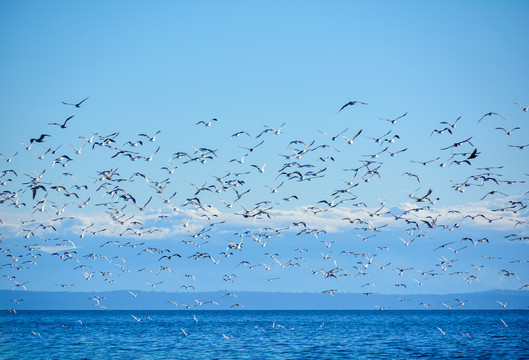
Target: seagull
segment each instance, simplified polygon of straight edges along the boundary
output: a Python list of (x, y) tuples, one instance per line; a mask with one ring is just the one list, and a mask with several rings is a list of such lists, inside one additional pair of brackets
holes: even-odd
[(144, 211), (146, 207), (152, 199), (152, 196), (150, 196), (150, 197), (147, 201), (142, 207), (138, 207), (136, 204), (136, 206), (140, 211)]
[(438, 326), (437, 329), (443, 334), (441, 335), (445, 335), (447, 333), (440, 328)]
[[(451, 123), (446, 121), (440, 122), (440, 124), (444, 124), (449, 126), (450, 128), (455, 129), (456, 127), (457, 122), (461, 119), (461, 116), (460, 116), (453, 122), (455, 123)], [(450, 133), (452, 132), (450, 131), (449, 131)]]
[(269, 132), (273, 132), (276, 135), (280, 135), (282, 128), (286, 123), (284, 122), (277, 130), (271, 127), (266, 125), (263, 127), (267, 128), (258, 135), (255, 137), (258, 138), (262, 135)]
[(266, 164), (262, 164), (264, 165), (261, 167), (260, 167), (257, 165), (252, 164), (251, 166), (256, 168), (259, 172), (259, 173), (263, 173), (265, 172), (264, 168)]
[(459, 303), (460, 306), (463, 306), (467, 300), (461, 300), (456, 298), (455, 300)]
[(251, 136), (248, 132), (244, 131), (240, 131), (238, 132), (237, 132), (231, 135), (232, 139), (234, 137), (238, 137), (243, 134), (247, 135), (247, 136), (251, 137)]
[(446, 127), (445, 128), (438, 130), (440, 129), (435, 129), (431, 132), (430, 137), (435, 133), (442, 134), (446, 131), (451, 134), (452, 134), (452, 132), (450, 128)]
[(347, 103), (340, 108), (337, 113), (338, 113), (344, 109), (344, 108), (348, 106), (352, 106), (356, 104), (368, 105), (368, 104), (364, 102), (358, 101), (354, 100), (356, 101), (351, 101)]
[(407, 172), (406, 172), (402, 175), (400, 176), (402, 176), (406, 175), (411, 177), (415, 177), (420, 184), (420, 180), (419, 176), (413, 173)]
[(67, 105), (75, 106), (76, 108), (80, 108), (81, 104), (85, 102), (89, 97), (86, 97), (86, 98), (77, 103), (69, 103), (62, 101), (62, 104)]
[(18, 151), (10, 157), (9, 158), (5, 156), (2, 154), (0, 154), (0, 157), (4, 158), (8, 163), (12, 161), (12, 160), (18, 153)]
[(498, 113), (492, 112), (490, 112), (485, 114), (477, 121), (480, 122), (484, 119), (482, 118), (484, 118), (488, 116), (497, 116), (503, 119), (506, 119), (503, 116)]
[(513, 148), (517, 148), (521, 150), (525, 150), (529, 145), (529, 144), (525, 144), (527, 145), (508, 145), (508, 146)]
[(284, 182), (280, 182), (282, 183), (280, 184), (275, 188), (270, 187), (266, 185), (263, 186), (267, 187), (271, 192), (272, 193), (277, 193), (278, 189), (284, 184)]
[(256, 148), (264, 143), (264, 141), (263, 139), (260, 143), (251, 148), (243, 147), (239, 147), (241, 148), (250, 151), (248, 152), (253, 152)]
[(345, 135), (341, 134), (341, 135), (346, 141), (349, 145), (353, 144), (355, 139), (362, 133), (362, 129), (360, 130), (350, 139), (348, 139)]
[(522, 110), (522, 111), (527, 112), (529, 111), (529, 106), (525, 107), (518, 103), (514, 102), (515, 105), (519, 106)]
[(155, 142), (156, 138), (156, 136), (162, 131), (158, 131), (152, 136), (147, 135), (149, 134), (138, 134), (138, 136), (142, 136), (147, 138), (149, 141), (154, 142)]
[(329, 295), (334, 296), (334, 292), (335, 293), (340, 291), (336, 289), (328, 289), (330, 290), (325, 290), (321, 292), (325, 294), (331, 294)]
[(195, 125), (204, 124), (205, 127), (211, 127), (213, 121), (219, 121), (215, 118), (214, 117), (211, 121), (207, 122), (206, 122), (202, 120), (196, 123)]
[(236, 307), (240, 307), (245, 308), (245, 306), (239, 303), (235, 304), (234, 304), (229, 307), (231, 308)]
[(44, 142), (45, 138), (45, 137), (49, 137), (52, 135), (45, 134), (41, 134), (39, 138), (34, 138), (30, 139), (30, 144), (33, 144), (35, 142), (41, 143)]
[(70, 116), (65, 120), (63, 124), (52, 122), (54, 123), (48, 123), (48, 125), (54, 125), (59, 126), (63, 129), (67, 128), (66, 127), (66, 123), (67, 125), (68, 121), (72, 119), (75, 115), (71, 115), (73, 116)]
[(337, 135), (333, 136), (327, 133), (320, 130), (317, 130), (321, 133), (328, 136), (332, 141), (334, 141), (341, 136), (343, 136), (343, 132), (344, 133), (349, 129), (347, 128), (345, 129), (339, 133)]
[(79, 149), (78, 149), (74, 146), (70, 144), (67, 144), (71, 147), (72, 147), (76, 154), (80, 155), (83, 148), (86, 144), (86, 143), (87, 142), (83, 143)]
[(406, 116), (407, 114), (407, 112), (402, 115), (394, 119), (380, 118), (379, 119), (381, 120), (390, 122), (391, 124), (395, 124), (397, 120), (398, 120)]
[(145, 316), (143, 316), (139, 318), (133, 315), (131, 315), (136, 322), (140, 322)]
[(506, 308), (507, 304), (507, 302), (503, 303), (499, 301), (495, 301), (503, 307), (501, 308)]
[(496, 127), (498, 128), (494, 128), (498, 130), (503, 130), (506, 134), (506, 135), (510, 136), (511, 135), (513, 131), (518, 130), (521, 128), (519, 127), (514, 127), (513, 129), (509, 131), (506, 129), (502, 127)]

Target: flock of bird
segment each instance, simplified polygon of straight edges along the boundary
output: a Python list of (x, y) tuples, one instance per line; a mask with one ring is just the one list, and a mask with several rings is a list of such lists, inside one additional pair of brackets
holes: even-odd
[[(446, 276), (458, 277), (470, 284), (477, 282), (484, 266), (495, 269), (498, 279), (515, 280), (519, 290), (529, 289), (527, 278), (507, 266), (521, 266), (529, 262), (527, 257), (504, 259), (500, 268), (494, 268), (500, 258), (482, 255), (487, 264), (474, 264), (467, 269), (457, 269), (457, 255), (485, 247), (492, 241), (527, 243), (527, 194), (509, 193), (509, 187), (526, 183), (527, 172), (514, 179), (504, 178), (501, 165), (476, 167), (474, 163), (484, 151), (472, 136), (460, 136), (457, 125), (462, 121), (485, 122), (486, 118), (505, 119), (501, 114), (490, 112), (478, 118), (442, 122), (425, 137), (444, 137), (448, 146), (441, 148), (441, 155), (425, 160), (411, 159), (397, 176), (408, 178), (415, 190), (408, 193), (408, 208), (389, 207), (386, 200), (378, 199), (376, 206), (368, 206), (374, 200), (362, 198), (365, 188), (381, 181), (387, 164), (408, 151), (409, 146), (400, 146), (401, 136), (397, 132), (399, 123), (406, 120), (408, 113), (392, 118), (379, 118), (380, 123), (390, 126), (379, 134), (367, 134), (360, 126), (352, 132), (349, 126), (335, 134), (318, 130), (311, 139), (288, 138), (280, 162), (273, 159), (277, 155), (264, 147), (271, 137), (285, 138), (284, 123), (277, 127), (265, 125), (254, 137), (249, 130), (237, 130), (224, 142), (234, 144), (238, 156), (219, 164), (223, 150), (197, 146), (190, 150), (169, 149), (169, 161), (161, 160), (162, 148), (157, 138), (164, 136), (164, 130), (138, 134), (135, 139), (122, 139), (119, 132), (82, 134), (68, 139), (62, 134), (77, 121), (77, 113), (70, 115), (63, 121), (48, 123), (45, 132), (18, 141), (22, 147), (12, 154), (0, 153), (0, 233), (4, 261), (1, 265), (2, 278), (14, 290), (29, 290), (37, 280), (23, 276), (28, 269), (34, 270), (45, 256), (83, 281), (101, 280), (111, 284), (118, 284), (121, 276), (131, 276), (135, 273), (150, 274), (150, 280), (139, 283), (135, 289), (153, 289), (169, 281), (160, 279), (162, 275), (185, 278), (176, 288), (194, 292), (200, 278), (179, 266), (179, 262), (198, 261), (218, 276), (219, 289), (234, 284), (242, 269), (278, 270), (273, 275), (258, 277), (264, 283), (281, 280), (280, 273), (296, 269), (333, 282), (320, 292), (331, 296), (342, 291), (372, 294), (377, 280), (367, 281), (356, 289), (337, 290), (338, 280), (347, 278), (376, 279), (375, 271), (394, 271), (399, 279), (406, 278), (415, 282), (396, 281), (393, 288), (402, 290), (430, 279)], [(456, 207), (443, 213), (435, 209), (439, 199), (437, 190), (423, 185), (422, 177), (429, 164), (449, 169), (470, 168), (473, 174), (460, 181), (446, 180), (454, 191), (479, 193), (480, 201), (498, 200), (488, 213), (467, 211)], [(389, 256), (391, 247), (408, 246), (426, 240), (431, 232), (447, 230), (453, 240), (432, 248), (435, 260), (428, 271), (399, 264)], [(322, 222), (332, 216), (347, 232), (352, 246), (375, 243), (376, 236), (397, 229), (403, 236), (395, 236), (396, 242), (380, 243), (369, 252), (340, 248), (326, 237), (329, 230)], [(454, 235), (463, 223), (484, 226), (502, 222), (510, 227), (501, 240)], [(288, 234), (300, 245), (280, 254), (268, 250), (274, 242), (279, 243)], [(212, 132), (223, 120), (196, 121), (196, 132)], [(300, 194), (287, 192), (302, 186), (320, 200), (308, 204)], [(513, 136), (522, 129), (493, 125), (496, 136)], [(218, 304), (216, 300), (198, 300), (188, 306), (171, 300), (170, 305), (187, 308)], [(358, 106), (369, 106), (365, 101), (349, 101), (338, 110), (339, 117)], [(245, 249), (253, 246), (268, 262), (245, 258)], [(90, 103), (87, 97), (78, 102), (61, 102), (79, 112)], [(147, 266), (131, 269), (129, 255), (134, 253)], [(352, 168), (336, 169), (337, 157), (348, 157)], [(40, 169), (27, 169), (24, 157), (38, 158)], [(357, 155), (359, 140), (367, 142), (374, 151)], [(103, 160), (97, 163), (98, 169), (89, 168), (93, 163), (82, 158), (97, 153)], [(248, 181), (264, 174), (270, 182), (258, 187)], [(57, 274), (55, 286), (62, 288), (74, 286)], [(284, 216), (290, 209), (302, 209), (300, 218)], [(105, 310), (104, 300), (92, 296), (93, 305)], [(152, 245), (164, 237), (173, 239), (160, 248)], [(338, 180), (344, 185), (328, 193), (326, 188)], [(269, 163), (255, 163), (253, 159), (261, 152)], [(457, 304), (442, 304), (448, 309), (464, 306), (464, 302), (457, 299)], [(237, 293), (228, 290), (222, 299), (237, 299)], [(509, 144), (513, 151), (526, 149), (529, 145)], [(235, 302), (229, 308), (245, 309), (244, 304)], [(183, 189), (199, 175), (201, 182)], [(336, 172), (347, 179), (328, 179)], [(211, 162), (218, 173), (206, 173)], [(232, 271), (216, 271), (221, 264)], [(132, 320), (139, 322), (144, 318), (132, 314)], [(309, 264), (308, 253), (318, 258)], [(314, 240), (316, 245), (307, 246), (307, 238)], [(136, 299), (137, 291), (133, 288), (128, 292)], [(381, 304), (374, 306), (381, 310), (389, 308)], [(15, 306), (24, 299), (13, 299)], [(380, 264), (385, 256), (392, 260)], [(516, 103), (525, 113), (528, 108)], [(497, 302), (505, 309), (506, 302)]]

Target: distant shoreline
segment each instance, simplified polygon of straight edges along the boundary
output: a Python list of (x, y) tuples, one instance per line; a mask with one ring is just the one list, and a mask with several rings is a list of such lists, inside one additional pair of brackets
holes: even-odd
[(252, 310), (274, 311), (278, 310), (295, 311), (348, 311), (367, 310), (380, 311), (381, 307), (384, 311), (399, 310), (454, 311), (467, 310), (529, 310), (529, 291), (511, 290), (494, 290), (482, 292), (443, 294), (372, 294), (368, 296), (360, 293), (337, 293), (333, 296), (319, 293), (250, 292), (236, 292), (236, 297), (223, 291), (207, 292), (190, 292), (184, 293), (132, 291), (137, 296), (133, 296), (127, 291), (89, 292), (70, 292), (66, 291), (46, 292), (0, 290), (0, 309), (21, 311), (26, 310), (77, 310), (81, 311), (130, 310), (155, 311), (160, 310), (181, 310), (204, 311), (231, 310), (237, 311)]

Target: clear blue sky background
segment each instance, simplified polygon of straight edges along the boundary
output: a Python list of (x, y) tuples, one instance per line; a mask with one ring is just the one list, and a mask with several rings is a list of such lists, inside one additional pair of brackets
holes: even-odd
[[(526, 1), (361, 2), (357, 1), (179, 2), (96, 1), (92, 2), (30, 1), (0, 3), (0, 120), (0, 152), (7, 157), (19, 152), (9, 164), (0, 158), (0, 170), (14, 168), (20, 176), (2, 188), (18, 190), (30, 178), (23, 175), (48, 169), (44, 181), (71, 186), (71, 181), (60, 174), (66, 170), (76, 174), (78, 184), (93, 184), (98, 171), (118, 168), (124, 178), (139, 170), (158, 180), (171, 179), (163, 195), (179, 192), (172, 203), (180, 205), (195, 193), (194, 185), (212, 184), (228, 171), (247, 171), (245, 207), (267, 198), (280, 203), (274, 209), (293, 212), (277, 214), (276, 220), (262, 225), (288, 226), (305, 207), (327, 198), (352, 175), (342, 169), (354, 168), (387, 145), (393, 151), (408, 149), (394, 158), (382, 153), (381, 177), (360, 185), (352, 192), (374, 212), (385, 199), (387, 209), (397, 210), (417, 188), (419, 197), (431, 188), (438, 208), (472, 213), (505, 205), (504, 195), (494, 194), (480, 201), (490, 190), (503, 191), (512, 200), (527, 202), (527, 184), (487, 184), (458, 193), (450, 185), (482, 172), (478, 167), (501, 166), (502, 180), (526, 181), (529, 171), (526, 152), (507, 145), (527, 145), (529, 114), (513, 103), (529, 106), (528, 25), (526, 17), (529, 7)], [(247, 238), (245, 249), (215, 266), (210, 261), (186, 259), (168, 263), (176, 274), (146, 274), (135, 271), (147, 264), (155, 271), (163, 262), (136, 256), (140, 248), (98, 247), (107, 240), (143, 242), (189, 255), (196, 251), (208, 251), (216, 259), (229, 241), (237, 241), (234, 231), (257, 230), (262, 223), (245, 223), (232, 214), (201, 250), (179, 243), (188, 235), (175, 218), (171, 224), (150, 221), (149, 226), (166, 226), (169, 230), (153, 239), (116, 237), (116, 232), (79, 239), (81, 225), (107, 226), (102, 209), (92, 204), (110, 200), (92, 191), (92, 203), (82, 210), (73, 205), (65, 212), (85, 222), (65, 222), (57, 233), (41, 233), (59, 240), (25, 239), (17, 232), (34, 209), (1, 205), (3, 248), (28, 257), (21, 243), (52, 247), (65, 238), (76, 242), (79, 257), (92, 252), (124, 256), (131, 272), (117, 277), (118, 268), (100, 259), (89, 264), (98, 277), (85, 281), (81, 271), (43, 252), (37, 266), (17, 272), (3, 265), (1, 275), (19, 273), (16, 279), (32, 290), (57, 290), (56, 283), (74, 283), (72, 290), (151, 289), (145, 282), (165, 281), (157, 289), (173, 291), (190, 282), (183, 274), (196, 274), (196, 290), (322, 291), (333, 287), (345, 292), (361, 292), (363, 283), (372, 282), (379, 293), (473, 291), (500, 288), (516, 289), (529, 282), (527, 263), (509, 263), (527, 257), (527, 241), (509, 242), (503, 237), (511, 233), (528, 236), (528, 227), (505, 219), (492, 223), (468, 221), (454, 232), (438, 229), (428, 231), (428, 236), (405, 246), (399, 237), (410, 238), (400, 227), (390, 225), (371, 242), (363, 242), (355, 234), (370, 235), (345, 226), (340, 212), (313, 224), (328, 231), (323, 237), (299, 236), (287, 230), (264, 247)], [(152, 162), (131, 162), (122, 157), (109, 158), (116, 153), (88, 146), (65, 168), (52, 166), (53, 154), (41, 160), (18, 144), (45, 133), (52, 135), (43, 145), (36, 144), (31, 149), (41, 155), (45, 146), (62, 146), (57, 155), (76, 155), (68, 144), (78, 147), (84, 142), (78, 137), (119, 132), (118, 147), (142, 133), (153, 134), (160, 129), (155, 143), (146, 142), (139, 152), (148, 156), (161, 146)], [(304, 160), (327, 168), (324, 179), (300, 183), (276, 177), (292, 140), (332, 145), (341, 152), (322, 149)], [(371, 275), (327, 280), (306, 269), (333, 268), (318, 252), (329, 253), (351, 274), (356, 263), (367, 259), (339, 255), (344, 250), (377, 254), (369, 268)], [(439, 149), (472, 136), (473, 146), (461, 146), (462, 151), (480, 150), (472, 166), (451, 164), (441, 169), (434, 161), (426, 167), (410, 161), (448, 160), (450, 153)], [(176, 151), (192, 152), (201, 146), (217, 150), (219, 157), (205, 163), (179, 164), (173, 176), (160, 169)], [(466, 275), (429, 278), (421, 288), (413, 279), (424, 279), (416, 270), (431, 270), (442, 256), (458, 260), (450, 270), (470, 272)], [(166, 213), (158, 196), (139, 178), (128, 187), (141, 204), (153, 195), (147, 214)], [(228, 160), (241, 157), (261, 139), (229, 136), (244, 129), (254, 137), (267, 125), (276, 129), (285, 123), (280, 135), (264, 134), (265, 143), (239, 165)], [(284, 262), (296, 255), (294, 248), (310, 248), (301, 267), (283, 269), (264, 252), (278, 253), (277, 259)], [(231, 200), (235, 192), (224, 195), (204, 194), (202, 200), (225, 214), (241, 211), (239, 206), (227, 210), (218, 199)], [(275, 263), (274, 270), (234, 268), (239, 261)], [(334, 141), (317, 130), (335, 135), (347, 128), (347, 137), (363, 131), (351, 147), (340, 138)], [(454, 134), (430, 135), (443, 121), (454, 122), (460, 116)], [(377, 138), (390, 131), (401, 138), (394, 144), (379, 145), (364, 136)], [(491, 238), (489, 245), (456, 244), (463, 236)], [(108, 285), (97, 272), (111, 268), (117, 283)], [(470, 245), (458, 254), (435, 247), (452, 240), (454, 248)], [(49, 198), (60, 206), (73, 200), (51, 192)], [(66, 129), (47, 125), (74, 114)], [(263, 185), (276, 186), (286, 181), (279, 194), (270, 194)], [(353, 99), (370, 104), (350, 106), (337, 113), (342, 106)], [(498, 272), (505, 268), (519, 275), (502, 279)], [(237, 273), (235, 283), (221, 281), (223, 274)], [(77, 102), (89, 96), (78, 110), (60, 102)], [(402, 174), (407, 171), (420, 174), (421, 184)], [(394, 126), (378, 118), (394, 118), (407, 112)], [(469, 284), (461, 277), (476, 274), (481, 281)], [(11, 289), (15, 283), (2, 277), (0, 288)], [(495, 127), (520, 128), (509, 136)], [(414, 268), (400, 277), (393, 267)], [(507, 215), (525, 222), (528, 212)], [(217, 118), (210, 128), (194, 124)], [(477, 121), (488, 112), (500, 113), (503, 118), (493, 116)], [(336, 161), (324, 163), (316, 159), (332, 155)], [(280, 199), (296, 194), (298, 200), (286, 203)], [(503, 261), (488, 260), (482, 256), (501, 256)], [(262, 175), (251, 165), (266, 166)], [(374, 263), (391, 265), (382, 272)], [(478, 272), (470, 265), (478, 263), (485, 267)], [(184, 211), (175, 215), (185, 220), (190, 216)], [(320, 241), (336, 242), (328, 249)], [(377, 246), (388, 246), (390, 251), (376, 250)], [(393, 286), (405, 282), (408, 289)]]

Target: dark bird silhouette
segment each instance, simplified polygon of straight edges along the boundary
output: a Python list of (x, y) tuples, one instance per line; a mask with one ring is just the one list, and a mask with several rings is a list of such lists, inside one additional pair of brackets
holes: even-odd
[(368, 105), (367, 103), (359, 101), (351, 101), (347, 103), (341, 107), (338, 111), (338, 113), (344, 109), (345, 107), (350, 106), (357, 104)]
[(478, 154), (477, 149), (476, 147), (468, 157), (467, 160), (472, 159), (473, 159), (477, 158)]
[(77, 103), (73, 103), (61, 102), (65, 105), (69, 105), (74, 106), (77, 108), (78, 108), (82, 105), (81, 104), (85, 102), (89, 97), (87, 97), (81, 101)]
[(449, 149), (453, 147), (458, 147), (466, 143), (470, 144), (472, 147), (473, 145), (470, 141), (472, 138), (472, 136), (466, 139), (455, 143), (447, 147), (441, 149), (441, 150), (445, 150)]
[(55, 122), (47, 124), (50, 125), (55, 125), (59, 126), (63, 129), (67, 128), (66, 127), (66, 123), (67, 125), (68, 121), (72, 119), (75, 115), (71, 115), (73, 116), (68, 117), (64, 122), (63, 124), (55, 123)]
[(34, 143), (32, 142), (36, 142), (40, 143), (44, 142), (45, 138), (45, 137), (49, 137), (52, 135), (45, 134), (41, 134), (39, 138), (34, 138), (30, 139), (30, 144)]

